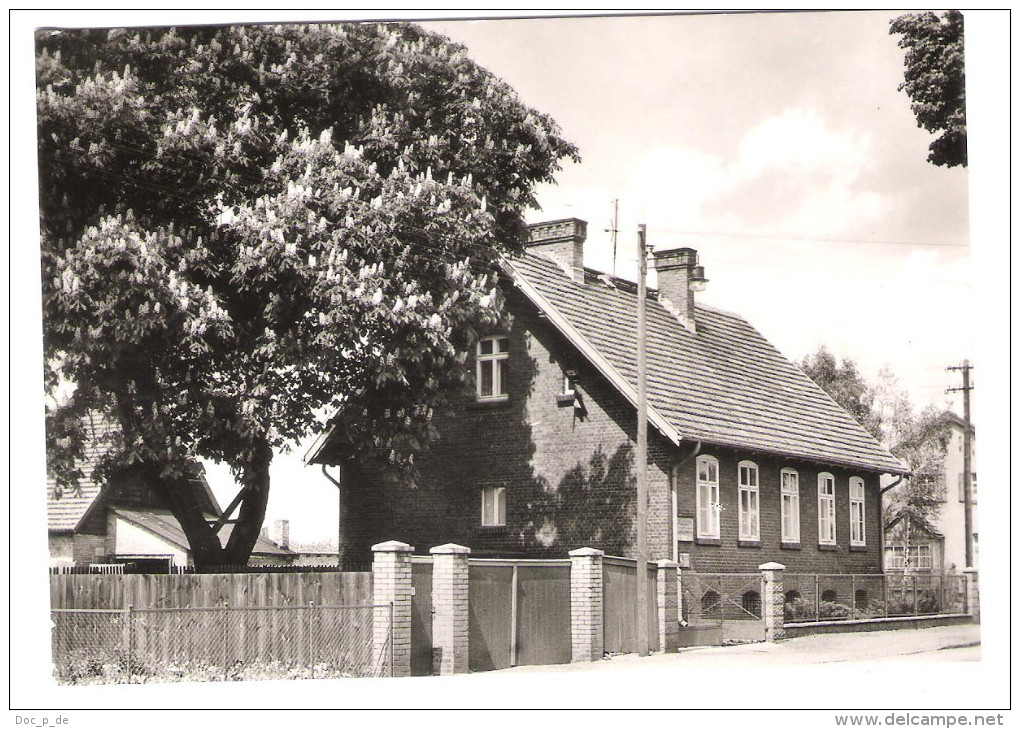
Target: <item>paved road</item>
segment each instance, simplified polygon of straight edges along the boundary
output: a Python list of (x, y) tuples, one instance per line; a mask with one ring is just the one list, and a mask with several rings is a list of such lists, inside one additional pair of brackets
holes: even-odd
[(980, 625), (967, 625), (854, 633), (841, 633), (807, 636), (774, 643), (761, 643), (723, 647), (702, 647), (685, 649), (676, 654), (656, 654), (642, 659), (634, 655), (615, 656), (602, 661), (554, 666), (532, 666), (507, 669), (516, 672), (547, 671), (590, 671), (611, 670), (636, 665), (650, 668), (654, 665), (719, 667), (727, 665), (754, 666), (802, 665), (846, 662), (929, 661), (980, 661)]

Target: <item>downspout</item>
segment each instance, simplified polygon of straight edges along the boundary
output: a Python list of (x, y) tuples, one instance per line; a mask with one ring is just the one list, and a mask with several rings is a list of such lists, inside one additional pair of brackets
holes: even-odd
[(884, 506), (882, 496), (897, 486), (904, 480), (905, 476), (901, 473), (895, 480), (887, 486), (881, 489), (879, 493), (880, 517), (879, 521), (880, 535), (880, 564), (883, 574), (885, 571), (885, 517)]
[(679, 469), (681, 465), (698, 455), (701, 448), (701, 441), (696, 441), (691, 452), (673, 464), (670, 493), (671, 497), (671, 512), (672, 560), (678, 562), (679, 551), (677, 534), (678, 514), (678, 491)]
[(327, 464), (321, 464), (321, 469), (324, 476), (338, 488), (338, 541), (337, 545), (338, 551), (337, 563), (338, 569), (342, 569), (342, 557), (341, 542), (343, 518), (342, 503), (341, 505), (342, 495), (342, 487), (341, 482), (329, 474), (327, 468)]

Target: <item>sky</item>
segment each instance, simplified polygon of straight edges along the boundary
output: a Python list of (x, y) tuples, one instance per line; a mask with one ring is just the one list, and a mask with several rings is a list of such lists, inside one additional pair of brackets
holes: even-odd
[[(696, 247), (711, 283), (698, 300), (743, 315), (794, 362), (821, 346), (856, 360), (869, 379), (887, 364), (918, 406), (945, 403), (944, 389), (959, 382), (943, 368), (969, 357), (976, 362), (975, 421), (981, 433), (982, 469), (1008, 474), (1009, 354), (1009, 179), (1005, 165), (1008, 136), (1008, 15), (967, 14), (969, 170), (937, 168), (925, 162), (930, 135), (916, 127), (906, 96), (896, 90), (902, 76), (902, 53), (888, 32), (889, 13), (860, 12), (553, 19), (429, 23), (429, 27), (467, 46), (470, 56), (512, 85), (525, 103), (554, 117), (584, 158), (557, 174), (557, 185), (541, 186), (531, 222), (573, 216), (589, 221), (586, 264), (606, 271), (612, 268), (608, 233), (613, 200), (619, 200), (619, 274), (634, 276), (636, 224), (645, 223), (653, 247)], [(35, 166), (33, 146), (34, 117), (28, 112), (12, 114), (12, 224), (9, 281), (11, 416), (12, 490), (19, 516), (11, 524), (11, 582), (45, 597), (43, 522), (46, 510), (38, 489), (13, 489), (17, 483), (43, 483), (41, 371)], [(31, 29), (40, 25), (94, 25), (337, 19), (319, 12), (183, 11), (168, 15), (126, 10), (107, 15), (77, 11), (14, 13), (10, 24), (11, 103), (27, 111), (33, 103)], [(336, 490), (317, 469), (302, 465), (303, 444), (274, 460), (267, 521), (289, 518), (293, 541), (336, 538)], [(1003, 509), (982, 511), (982, 567), (1008, 554), (1008, 489), (983, 488), (984, 505), (999, 497)], [(983, 631), (1007, 630), (1008, 580), (982, 580)], [(47, 670), (37, 641), (11, 647), (28, 676)], [(208, 469), (220, 503), (228, 503), (237, 489), (223, 469)], [(929, 689), (951, 684), (942, 665), (936, 674), (916, 664), (909, 673)], [(42, 634), (20, 600), (15, 644)], [(982, 648), (984, 666), (1004, 665), (1007, 641), (988, 641)], [(255, 706), (269, 698), (282, 707), (282, 694), (234, 686)], [(966, 695), (975, 700), (993, 685), (969, 671)], [(359, 683), (358, 698), (377, 696), (391, 707), (400, 697)], [(124, 708), (146, 708), (151, 693), (117, 695)], [(75, 706), (105, 706), (102, 695), (83, 693), (67, 700)], [(198, 693), (194, 705), (215, 706), (225, 700), (219, 686), (215, 695)], [(872, 672), (868, 686), (883, 686)]]

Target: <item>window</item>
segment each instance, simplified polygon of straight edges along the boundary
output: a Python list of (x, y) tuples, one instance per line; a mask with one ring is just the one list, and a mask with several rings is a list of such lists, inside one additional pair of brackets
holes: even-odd
[(818, 540), (820, 544), (836, 544), (835, 527), (835, 488), (833, 475), (825, 472), (818, 474)]
[(477, 346), (477, 370), (476, 374), (477, 394), (479, 400), (494, 400), (505, 399), (507, 395), (508, 339), (504, 336), (489, 336), (481, 339)]
[(781, 541), (788, 543), (799, 543), (800, 539), (799, 508), (799, 474), (795, 469), (785, 468), (781, 472)]
[(905, 548), (901, 546), (890, 546), (885, 548), (885, 567), (889, 570), (917, 569), (929, 571), (932, 567), (932, 553), (930, 544), (922, 544), (920, 545), (910, 545)]
[(837, 602), (838, 598), (837, 591), (830, 589), (828, 589), (821, 593), (820, 598), (821, 602)]
[(719, 518), (721, 508), (719, 497), (718, 462), (714, 457), (704, 456), (697, 459), (696, 465), (697, 471), (697, 490), (696, 494), (698, 521), (697, 529), (699, 537), (710, 538), (720, 538)]
[(738, 464), (739, 539), (758, 541), (760, 537), (759, 522), (759, 493), (758, 468), (753, 462), (743, 461)]
[(850, 477), (849, 482), (850, 520), (850, 545), (855, 546), (865, 546), (865, 513), (864, 509), (865, 499), (865, 487), (863, 479), (859, 477)]
[(703, 595), (701, 599), (701, 610), (702, 614), (716, 610), (720, 607), (720, 594), (710, 588)]
[(482, 489), (481, 520), (482, 526), (505, 526), (506, 520), (506, 510), (505, 487), (499, 486), (489, 486)]

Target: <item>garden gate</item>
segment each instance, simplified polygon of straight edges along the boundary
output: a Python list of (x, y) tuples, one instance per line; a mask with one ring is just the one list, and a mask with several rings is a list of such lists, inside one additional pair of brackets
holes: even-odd
[(761, 573), (697, 573), (685, 570), (682, 574), (681, 583), (682, 603), (679, 641), (681, 646), (718, 645), (746, 642), (756, 642), (765, 640), (765, 628), (762, 613), (762, 596), (763, 590)]

